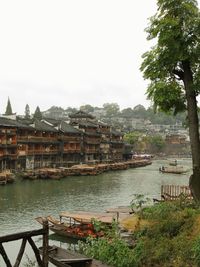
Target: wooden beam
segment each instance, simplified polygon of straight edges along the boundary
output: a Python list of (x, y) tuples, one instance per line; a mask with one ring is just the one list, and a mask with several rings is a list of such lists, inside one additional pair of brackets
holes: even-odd
[(27, 240), (26, 238), (23, 238), (22, 242), (18, 255), (15, 263), (13, 267), (18, 267), (20, 265), (22, 257), (23, 257), (24, 252)]
[(41, 259), (39, 251), (37, 247), (31, 237), (30, 238), (29, 236), (28, 241), (32, 248), (34, 252), (37, 262), (39, 266), (40, 267), (47, 267), (45, 266), (44, 265)]
[(49, 241), (48, 234), (49, 236), (49, 226), (48, 221), (46, 218), (43, 222), (43, 228), (45, 232), (45, 234), (43, 236), (43, 245), (42, 258), (44, 266), (44, 267), (48, 267), (48, 263), (49, 261), (48, 257)]
[(29, 239), (27, 238), (31, 237), (45, 234), (46, 233), (44, 229), (38, 229), (40, 230), (35, 230), (23, 232), (9, 235), (3, 236), (0, 237), (0, 243), (13, 241), (25, 238)]
[(7, 267), (12, 267), (11, 263), (8, 257), (4, 248), (2, 244), (0, 242), (0, 254), (2, 255), (3, 259), (6, 264)]

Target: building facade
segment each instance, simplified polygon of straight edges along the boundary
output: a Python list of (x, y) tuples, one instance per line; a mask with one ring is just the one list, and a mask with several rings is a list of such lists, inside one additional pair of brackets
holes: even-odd
[(0, 117), (0, 169), (3, 170), (8, 169), (21, 170), (45, 167), (53, 167), (64, 166), (69, 167), (76, 164), (85, 163), (91, 163), (113, 161), (121, 161), (123, 158), (123, 151), (124, 147), (123, 138), (123, 134), (118, 131), (116, 131), (106, 124), (98, 121), (92, 116), (82, 111), (78, 111), (78, 112), (69, 116), (69, 120), (68, 122), (60, 120), (50, 119), (44, 119), (40, 120), (34, 119), (27, 119), (19, 118), (15, 120), (6, 118)]

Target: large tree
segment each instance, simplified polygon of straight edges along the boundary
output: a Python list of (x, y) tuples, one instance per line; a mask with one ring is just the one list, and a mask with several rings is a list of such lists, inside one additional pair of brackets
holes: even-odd
[(42, 114), (40, 110), (39, 106), (37, 106), (33, 116), (34, 120), (35, 119), (41, 120), (42, 118)]
[(190, 178), (190, 185), (193, 195), (196, 200), (200, 201), (200, 151), (199, 128), (197, 105), (197, 97), (200, 92), (200, 13), (198, 7), (197, 1), (193, 0), (157, 0), (158, 9), (156, 15), (151, 17), (149, 26), (146, 30), (148, 34), (148, 40), (155, 39), (156, 43), (151, 50), (143, 55), (143, 62), (141, 68), (146, 79), (150, 79), (151, 82), (148, 87), (147, 92), (148, 97), (154, 102), (156, 108), (159, 108), (164, 111), (172, 111), (176, 113), (185, 109), (187, 110), (188, 123), (191, 146), (193, 167), (193, 174)]

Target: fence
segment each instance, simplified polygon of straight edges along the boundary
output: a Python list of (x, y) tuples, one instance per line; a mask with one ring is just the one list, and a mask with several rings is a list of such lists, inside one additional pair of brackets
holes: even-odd
[[(29, 243), (34, 253), (39, 267), (48, 267), (48, 236), (49, 230), (47, 221), (43, 221), (43, 227), (42, 229), (29, 231), (3, 236), (0, 237), (0, 253), (6, 265), (6, 267), (19, 267), (24, 253), (27, 242)], [(13, 266), (4, 248), (3, 243), (15, 241), (22, 239), (21, 247), (20, 248), (15, 262)], [(40, 256), (40, 252), (32, 238), (33, 237), (38, 236), (40, 235), (44, 236), (43, 237), (43, 245), (42, 256)]]
[(186, 196), (187, 199), (193, 199), (191, 191), (189, 187), (189, 186), (171, 185), (162, 185), (161, 188), (161, 196), (162, 200), (175, 200), (181, 196), (182, 195)]

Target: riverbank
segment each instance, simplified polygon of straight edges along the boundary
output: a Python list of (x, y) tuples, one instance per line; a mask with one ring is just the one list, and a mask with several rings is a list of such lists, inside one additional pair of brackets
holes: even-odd
[(84, 164), (75, 165), (69, 168), (64, 167), (56, 168), (43, 168), (32, 170), (25, 171), (20, 173), (19, 176), (25, 179), (33, 180), (38, 179), (53, 179), (58, 180), (64, 178), (68, 176), (86, 176), (90, 175), (95, 176), (101, 174), (105, 172), (122, 170), (126, 170), (130, 168), (134, 168), (143, 167), (152, 164), (151, 160), (144, 159), (142, 160), (131, 160), (124, 162), (111, 163), (103, 164), (96, 164), (92, 165)]

